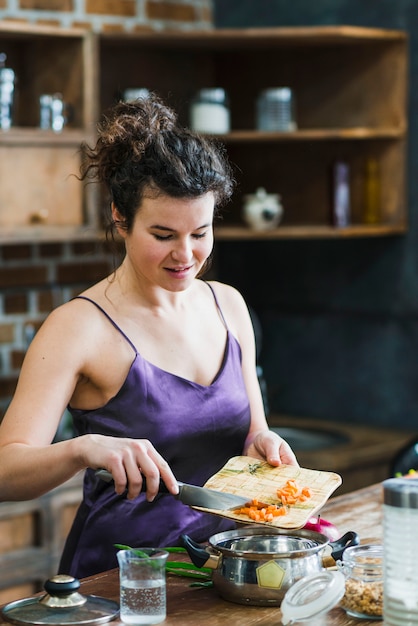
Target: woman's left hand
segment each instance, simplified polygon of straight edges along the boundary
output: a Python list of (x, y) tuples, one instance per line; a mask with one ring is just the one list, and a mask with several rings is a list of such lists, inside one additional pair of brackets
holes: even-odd
[(282, 464), (299, 466), (298, 462), (294, 453), (289, 444), (277, 434), (268, 430), (257, 431), (254, 435), (249, 435), (244, 450), (244, 454), (251, 457), (266, 460), (271, 466), (277, 466)]

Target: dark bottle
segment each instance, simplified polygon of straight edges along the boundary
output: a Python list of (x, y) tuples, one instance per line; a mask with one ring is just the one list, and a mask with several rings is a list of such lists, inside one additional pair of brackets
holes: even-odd
[(349, 167), (347, 163), (339, 161), (334, 164), (333, 171), (333, 207), (332, 205), (333, 211), (332, 220), (335, 227), (340, 228), (347, 227), (350, 223), (350, 214), (351, 210), (350, 203), (350, 192), (349, 171)]
[(374, 158), (369, 158), (366, 163), (364, 197), (364, 210), (363, 219), (366, 224), (376, 224), (380, 222), (380, 205), (381, 201), (379, 167), (377, 160)]

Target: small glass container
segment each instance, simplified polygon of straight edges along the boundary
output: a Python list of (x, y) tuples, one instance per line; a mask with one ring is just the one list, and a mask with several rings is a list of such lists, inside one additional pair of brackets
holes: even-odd
[(12, 69), (5, 67), (6, 57), (6, 53), (0, 53), (0, 129), (7, 130), (13, 125), (13, 113), (15, 89), (15, 74)]
[(230, 132), (230, 114), (228, 97), (224, 89), (220, 88), (205, 88), (198, 91), (191, 104), (190, 115), (190, 124), (193, 131), (205, 133), (222, 134)]
[(383, 547), (379, 544), (369, 544), (347, 548), (344, 552), (342, 561), (338, 561), (337, 565), (343, 572), (345, 576), (345, 592), (340, 604), (350, 616), (357, 618), (381, 620), (383, 613)]
[(48, 129), (58, 132), (62, 131), (66, 123), (66, 105), (63, 101), (62, 94), (58, 93), (53, 94), (42, 94), (39, 101), (40, 107), (40, 128), (45, 130)]

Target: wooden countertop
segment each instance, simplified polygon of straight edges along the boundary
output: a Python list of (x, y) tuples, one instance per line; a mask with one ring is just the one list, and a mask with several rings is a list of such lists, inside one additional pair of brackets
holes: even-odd
[[(219, 626), (225, 624), (229, 626), (280, 626), (281, 622), (280, 608), (245, 606), (232, 603), (220, 598), (215, 588), (190, 588), (190, 579), (167, 575), (167, 618), (163, 626)], [(321, 512), (322, 516), (335, 524), (342, 534), (349, 530), (355, 530), (360, 536), (361, 542), (380, 541), (382, 537), (382, 486), (380, 483), (355, 492), (330, 499)], [(119, 587), (118, 568), (81, 580), (81, 593), (96, 595), (119, 601)], [(363, 626), (376, 626), (376, 620), (358, 620), (347, 616), (343, 609), (336, 607), (325, 615), (309, 621), (309, 626), (354, 626), (359, 623)], [(123, 624), (119, 619), (110, 624)], [(0, 624), (8, 624), (0, 620)]]
[(302, 429), (333, 432), (346, 438), (345, 442), (325, 448), (310, 450), (297, 450), (297, 456), (300, 464), (304, 467), (315, 467), (319, 458), (321, 466), (316, 469), (339, 472), (357, 466), (367, 467), (388, 458), (392, 458), (398, 451), (417, 437), (417, 432), (408, 430), (392, 429), (374, 426), (336, 422), (314, 418), (274, 414), (268, 417), (269, 426), (274, 427), (294, 427), (298, 429)]
[(391, 477), (391, 468), (394, 458), (403, 448), (417, 439), (417, 432), (413, 431), (345, 423), (336, 421), (321, 420), (316, 418), (286, 415), (282, 414), (271, 414), (268, 419), (269, 425), (277, 428), (290, 427), (327, 432), (331, 431), (343, 436), (346, 440), (340, 443), (319, 449), (307, 450), (294, 450), (299, 462), (302, 467), (336, 472), (342, 476), (343, 482), (342, 486), (338, 488), (335, 495), (349, 493), (369, 485), (381, 482), (387, 478)]

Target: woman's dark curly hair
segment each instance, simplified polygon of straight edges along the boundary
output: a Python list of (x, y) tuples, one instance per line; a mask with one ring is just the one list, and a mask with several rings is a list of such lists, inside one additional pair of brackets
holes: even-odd
[(81, 179), (94, 179), (106, 186), (112, 201), (123, 218), (123, 226), (127, 232), (131, 231), (136, 213), (140, 208), (144, 195), (155, 197), (161, 194), (176, 198), (195, 198), (211, 191), (215, 196), (215, 212), (228, 201), (232, 194), (234, 186), (232, 171), (223, 148), (213, 141), (180, 126), (174, 111), (167, 107), (156, 94), (131, 102), (120, 102), (104, 115), (102, 122), (98, 125), (98, 139), (94, 147), (83, 144), (84, 157), (81, 168)]

